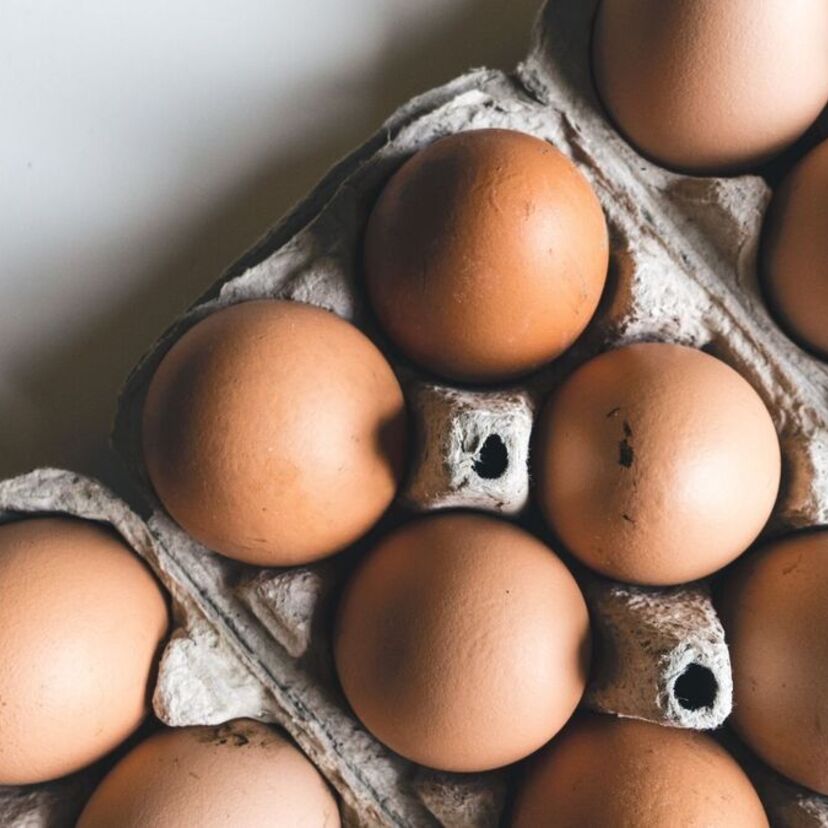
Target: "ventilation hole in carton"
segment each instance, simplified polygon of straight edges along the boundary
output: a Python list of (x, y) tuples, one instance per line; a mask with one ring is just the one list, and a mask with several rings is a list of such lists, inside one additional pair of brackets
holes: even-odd
[(508, 453), (502, 438), (496, 434), (491, 434), (486, 439), (475, 457), (473, 468), (476, 474), (483, 479), (496, 479), (501, 477), (505, 472), (508, 466)]
[(718, 692), (718, 685), (714, 674), (708, 667), (692, 662), (676, 680), (674, 686), (674, 694), (680, 705), (686, 710), (695, 711), (712, 707), (716, 700)]

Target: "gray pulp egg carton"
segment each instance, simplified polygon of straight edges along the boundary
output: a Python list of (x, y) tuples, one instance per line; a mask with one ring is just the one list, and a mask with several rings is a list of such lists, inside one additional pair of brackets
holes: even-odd
[[(494, 390), (450, 388), (397, 361), (417, 434), (416, 456), (400, 501), (414, 511), (463, 506), (511, 515), (523, 512), (529, 499), (529, 453), (532, 422), (542, 400), (572, 368), (602, 350), (638, 340), (673, 340), (705, 349), (731, 364), (753, 384), (772, 412), (785, 458), (784, 486), (771, 522), (771, 531), (828, 522), (828, 369), (792, 345), (769, 317), (759, 294), (756, 263), (761, 224), (771, 191), (761, 177), (698, 178), (669, 173), (644, 160), (622, 140), (607, 121), (592, 91), (588, 54), (593, 2), (553, 0), (541, 12), (529, 57), (513, 75), (480, 69), (404, 104), (373, 138), (334, 168), (317, 188), (157, 342), (129, 379), (123, 394), (113, 440), (143, 485), (154, 512), (148, 523), (198, 611), (184, 618), (164, 656), (155, 697), (157, 715), (171, 724), (211, 723), (242, 714), (273, 719), (283, 724), (339, 791), (349, 820), (361, 825), (496, 825), (509, 772), (456, 776), (416, 767), (378, 744), (351, 715), (330, 667), (330, 614), (342, 574), (336, 560), (293, 570), (258, 570), (223, 559), (198, 545), (165, 516), (146, 479), (140, 453), (140, 416), (148, 381), (167, 348), (190, 326), (216, 309), (253, 298), (280, 297), (321, 305), (376, 335), (360, 289), (360, 241), (367, 216), (384, 182), (404, 159), (442, 135), (466, 129), (501, 127), (523, 130), (549, 141), (573, 159), (601, 198), (611, 232), (612, 264), (606, 296), (595, 319), (574, 349), (520, 386)], [(583, 703), (594, 709), (683, 727), (714, 728), (730, 713), (732, 684), (727, 646), (705, 583), (663, 590), (637, 588), (583, 576), (598, 641), (596, 665)], [(825, 800), (798, 792), (783, 798), (798, 813), (826, 812)], [(484, 471), (486, 446), (505, 449), (505, 468), (498, 477)]]
[[(419, 767), (384, 748), (353, 717), (339, 690), (330, 658), (330, 622), (347, 555), (311, 567), (265, 571), (227, 560), (198, 545), (166, 516), (147, 482), (140, 451), (141, 410), (149, 381), (164, 352), (194, 323), (224, 306), (254, 298), (279, 297), (319, 305), (359, 325), (382, 346), (360, 290), (360, 243), (365, 221), (383, 184), (404, 159), (446, 133), (486, 127), (514, 128), (544, 138), (571, 157), (592, 184), (605, 210), (611, 237), (611, 273), (599, 313), (574, 348), (548, 367), (515, 387), (481, 390), (449, 387), (392, 358), (406, 392), (416, 438), (412, 467), (397, 505), (415, 511), (464, 506), (531, 520), (529, 455), (532, 423), (543, 400), (574, 367), (604, 349), (643, 340), (680, 342), (707, 350), (732, 365), (752, 383), (771, 410), (782, 444), (785, 480), (769, 531), (828, 523), (828, 368), (790, 343), (767, 314), (759, 293), (756, 263), (761, 224), (771, 191), (761, 177), (697, 178), (667, 172), (641, 158), (611, 127), (594, 96), (589, 69), (590, 24), (597, 0), (550, 0), (538, 19), (529, 56), (513, 74), (477, 69), (402, 106), (368, 142), (347, 157), (284, 219), (161, 337), (130, 376), (121, 397), (113, 440), (141, 484), (149, 506), (146, 522), (130, 516), (102, 491), (84, 501), (87, 481), (46, 471), (2, 485), (0, 508), (9, 511), (71, 511), (98, 504), (99, 519), (132, 527), (134, 545), (152, 561), (176, 600), (176, 629), (162, 657), (154, 700), (155, 713), (170, 725), (211, 724), (242, 716), (280, 723), (339, 791), (346, 824), (369, 826), (496, 826), (512, 779), (510, 770), (456, 776)], [(705, 582), (669, 589), (634, 588), (580, 573), (597, 637), (596, 660), (584, 703), (588, 708), (680, 727), (716, 728), (731, 711), (732, 683), (727, 645)], [(828, 800), (787, 783), (760, 767), (757, 778), (772, 819), (784, 826), (828, 825)], [(491, 468), (492, 452), (504, 459), (499, 470)]]
[[(62, 515), (96, 522), (110, 527), (148, 564), (170, 595), (174, 628), (194, 630), (191, 640), (201, 654), (193, 662), (186, 657), (187, 647), (178, 647), (179, 634), (174, 633), (166, 645), (165, 672), (167, 679), (175, 682), (190, 705), (188, 714), (197, 721), (223, 722), (237, 717), (236, 709), (256, 718), (276, 720), (271, 711), (273, 702), (212, 626), (200, 622), (201, 605), (193, 599), (186, 575), (179, 570), (177, 560), (160, 545), (151, 522), (147, 522), (120, 498), (97, 481), (70, 471), (46, 468), (0, 482), (0, 524), (35, 516)], [(0, 786), (0, 827), (5, 828), (69, 828), (74, 825), (84, 804), (111, 764), (109, 757), (91, 767), (53, 782), (26, 786)], [(183, 654), (183, 660), (176, 663), (176, 653)]]
[[(123, 501), (96, 481), (72, 472), (46, 468), (0, 483), (0, 524), (32, 516), (65, 515), (109, 525), (147, 562), (171, 594), (174, 622), (179, 630), (168, 643), (154, 700), (157, 712), (170, 724), (217, 723), (243, 715), (285, 723), (284, 703), (249, 665), (235, 647), (235, 638), (224, 638), (208, 596), (194, 589), (182, 566), (191, 563), (158, 542), (166, 527), (152, 518), (146, 522)], [(411, 787), (432, 814), (409, 824), (462, 826), (497, 825), (508, 780), (502, 772), (458, 776), (422, 770), (410, 776)], [(0, 787), (0, 824), (6, 828), (70, 828), (112, 760), (105, 760), (90, 768), (51, 783), (19, 787)], [(314, 604), (324, 592), (325, 577), (308, 569), (298, 569), (287, 580), (266, 572), (243, 582), (248, 598), (256, 594), (261, 602), (257, 613), (272, 613), (272, 635), (289, 653), (298, 654), (309, 646), (308, 626)], [(796, 828), (828, 825), (825, 800), (785, 781), (772, 772), (755, 763), (749, 767), (762, 792), (775, 824)], [(364, 809), (343, 798), (345, 823), (353, 825), (390, 824)], [(673, 614), (679, 639), (688, 607), (695, 604), (705, 617), (711, 611), (708, 603), (690, 592), (677, 603), (688, 605)], [(342, 752), (365, 751), (365, 736), (354, 726), (341, 746)], [(345, 777), (327, 766), (328, 777), (344, 795)], [(358, 758), (349, 752), (346, 760), (352, 763)], [(315, 744), (313, 738), (301, 740), (302, 744)], [(617, 604), (623, 613), (624, 600)]]

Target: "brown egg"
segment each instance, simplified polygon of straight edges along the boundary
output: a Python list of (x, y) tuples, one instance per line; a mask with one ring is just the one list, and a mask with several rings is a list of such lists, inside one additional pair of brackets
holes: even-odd
[(696, 172), (728, 172), (754, 166), (779, 153), (808, 129), (828, 101), (828, 5), (822, 0), (739, 0), (602, 0), (596, 19), (593, 40), (593, 68), (598, 92), (621, 131), (646, 155), (667, 166)]
[(295, 565), (325, 557), (352, 543), (371, 528), (393, 500), (403, 470), (406, 438), (406, 418), (403, 396), (396, 377), (381, 353), (359, 330), (326, 310), (288, 301), (262, 300), (236, 305), (213, 313), (188, 331), (169, 350), (154, 375), (144, 407), (143, 444), (146, 467), (156, 493), (171, 516), (200, 543), (229, 557), (257, 565)]
[(511, 822), (513, 828), (620, 826), (628, 828), (760, 828), (769, 824), (757, 793), (738, 764), (715, 740), (699, 732), (670, 728), (636, 720), (581, 714), (532, 762), (516, 801)]
[(765, 283), (772, 307), (785, 328), (804, 344), (828, 360), (828, 211), (828, 140), (807, 155), (789, 175), (774, 197), (769, 214), (763, 247)]
[(627, 346), (598, 356), (574, 372), (547, 405), (540, 423), (537, 450), (539, 497), (544, 514), (568, 549), (589, 567), (618, 580), (653, 585), (677, 584), (706, 576), (735, 559), (752, 543), (770, 516), (780, 482), (780, 449), (770, 414), (750, 384), (726, 364), (702, 352), (684, 346), (651, 343)]
[(492, 382), (529, 372), (555, 357), (571, 345), (594, 315), (604, 285), (608, 266), (608, 235), (600, 203), (585, 178), (563, 154), (543, 140), (512, 130), (488, 129), (464, 132), (440, 139), (408, 160), (389, 181), (370, 216), (365, 242), (365, 277), (371, 303), (389, 337), (415, 362), (446, 377), (463, 381)]
[(417, 519), (382, 539), (357, 571), (342, 598), (334, 640), (336, 666), (344, 692), (358, 717), (378, 739), (408, 759), (443, 770), (474, 771), (502, 766), (526, 756), (551, 738), (572, 714), (583, 693), (588, 670), (590, 643), (588, 613), (578, 585), (560, 559), (546, 545), (513, 524), (476, 514), (450, 513)]
[(27, 784), (49, 780), (80, 769), (104, 756), (132, 733), (145, 717), (156, 657), (169, 624), (165, 597), (148, 568), (114, 533), (94, 523), (61, 517), (20, 520), (0, 527), (0, 784)]
[(148, 738), (123, 758), (105, 778), (89, 801), (78, 822), (78, 828), (281, 828), (338, 828), (340, 821), (336, 801), (320, 774), (301, 752), (271, 728), (253, 721), (238, 720), (219, 727), (193, 727), (160, 731)]
[(746, 557), (726, 583), (722, 595), (722, 613), (731, 654), (734, 685), (734, 711), (730, 722), (756, 753), (785, 776), (828, 796), (828, 612), (828, 528), (817, 532), (795, 535), (772, 544)]

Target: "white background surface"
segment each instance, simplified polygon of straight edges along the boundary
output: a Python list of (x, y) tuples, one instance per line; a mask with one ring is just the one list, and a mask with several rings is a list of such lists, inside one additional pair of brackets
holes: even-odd
[(0, 478), (44, 464), (67, 466), (122, 486), (124, 481), (106, 445), (118, 388), (132, 365), (162, 329), (325, 172), (332, 162), (364, 140), (399, 103), (476, 65), (512, 68), (524, 54), (538, 0), (75, 0), (0, 0), (0, 377)]

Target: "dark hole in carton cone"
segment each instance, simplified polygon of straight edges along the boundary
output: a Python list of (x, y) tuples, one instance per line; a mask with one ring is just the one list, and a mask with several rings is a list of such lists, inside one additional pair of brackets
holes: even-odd
[(496, 434), (491, 434), (486, 439), (478, 452), (473, 464), (473, 469), (478, 476), (484, 479), (497, 479), (504, 474), (508, 466), (508, 453), (502, 438)]
[(718, 685), (714, 674), (708, 667), (692, 662), (676, 680), (674, 686), (674, 693), (680, 705), (687, 710), (694, 711), (712, 707), (716, 700), (718, 689)]

